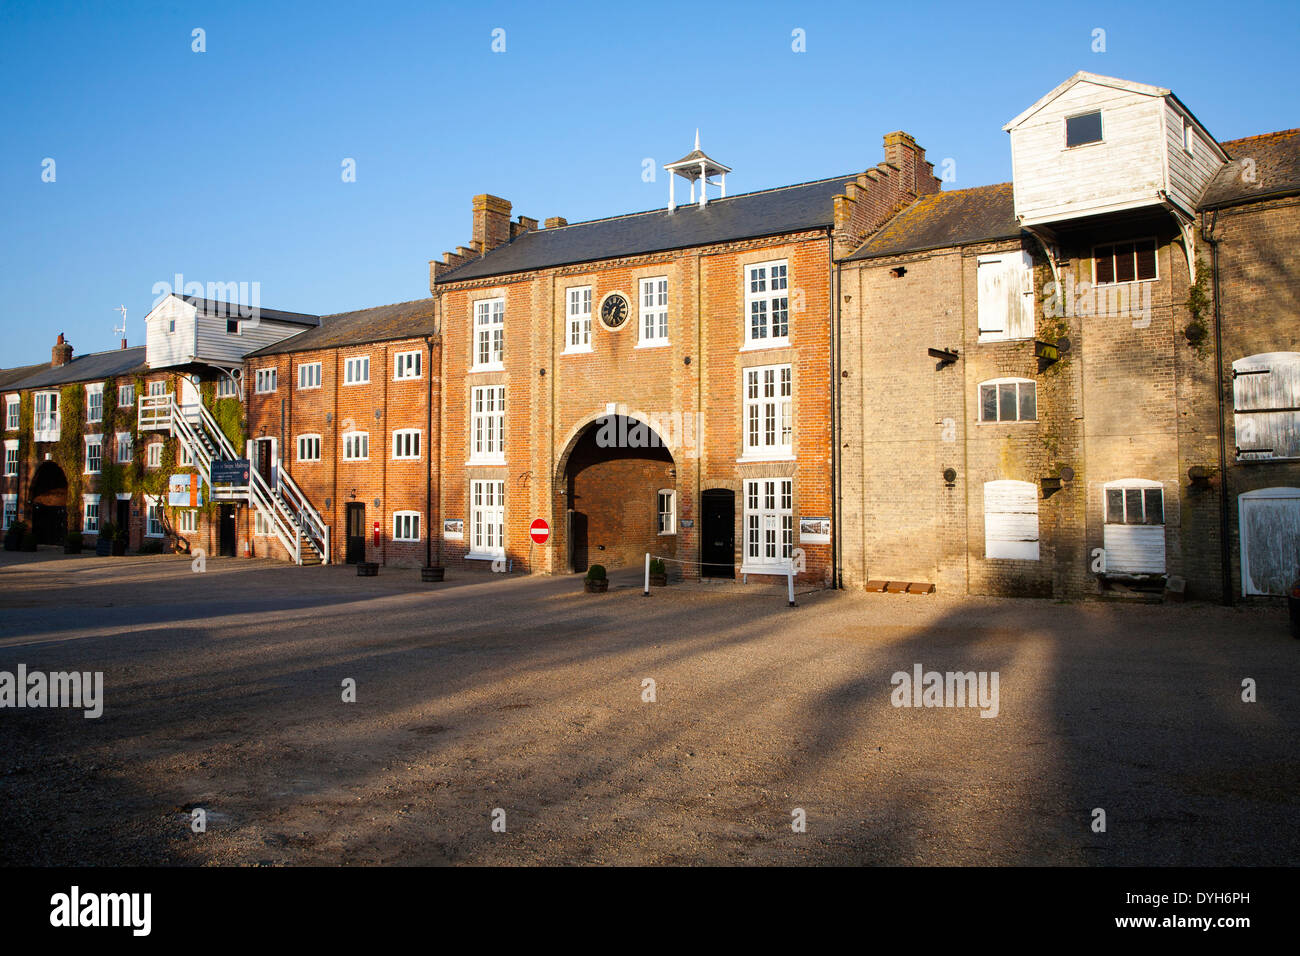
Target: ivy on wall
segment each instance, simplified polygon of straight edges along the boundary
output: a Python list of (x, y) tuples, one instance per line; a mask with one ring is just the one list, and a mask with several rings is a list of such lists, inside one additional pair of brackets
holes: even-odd
[(85, 386), (81, 384), (65, 385), (60, 391), (60, 436), (50, 453), (51, 459), (63, 470), (67, 483), (68, 528), (80, 527), (81, 499), (83, 488), (84, 458), (85, 402)]
[(1204, 359), (1210, 354), (1209, 329), (1206, 318), (1212, 303), (1206, 288), (1207, 282), (1207, 273), (1204, 265), (1199, 256), (1195, 260), (1197, 277), (1195, 282), (1191, 284), (1184, 305), (1190, 317), (1190, 321), (1183, 333), (1199, 358)]

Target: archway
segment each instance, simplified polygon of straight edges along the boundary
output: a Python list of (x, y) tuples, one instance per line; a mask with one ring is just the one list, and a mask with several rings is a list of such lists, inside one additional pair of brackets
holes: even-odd
[(646, 553), (676, 557), (676, 471), (672, 454), (658, 433), (646, 423), (626, 415), (607, 415), (590, 422), (575, 437), (561, 466), (561, 476), (565, 504), (564, 527), (568, 570), (582, 573), (594, 562), (612, 568), (641, 565)]
[(52, 461), (44, 461), (34, 474), (30, 488), (32, 531), (40, 544), (62, 544), (68, 532), (67, 508), (68, 504), (68, 484), (65, 474), (59, 465)]

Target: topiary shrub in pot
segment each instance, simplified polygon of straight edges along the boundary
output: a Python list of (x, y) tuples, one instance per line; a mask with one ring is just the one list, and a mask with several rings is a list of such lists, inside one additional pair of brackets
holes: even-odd
[(589, 568), (584, 581), (584, 590), (588, 593), (605, 593), (608, 588), (608, 581), (606, 571), (603, 565), (593, 564)]
[(24, 534), (21, 544), (21, 550), (25, 552), (36, 552), (38, 549), (38, 540), (35, 534), (30, 531)]
[(649, 578), (651, 586), (662, 587), (667, 585), (666, 567), (663, 561), (657, 558), (651, 560), (649, 564)]
[(15, 521), (6, 531), (4, 535), (4, 550), (9, 551), (18, 551), (22, 544), (23, 539), (27, 532), (28, 528), (25, 522), (21, 521)]
[(80, 554), (83, 549), (83, 542), (82, 535), (78, 532), (69, 532), (65, 538), (64, 552), (69, 555)]
[(116, 527), (112, 521), (106, 521), (100, 528), (97, 537), (95, 548), (95, 552), (97, 556), (111, 556), (113, 543), (116, 533)]
[(116, 527), (112, 538), (111, 553), (114, 556), (123, 556), (126, 552), (128, 541), (128, 529), (124, 527)]

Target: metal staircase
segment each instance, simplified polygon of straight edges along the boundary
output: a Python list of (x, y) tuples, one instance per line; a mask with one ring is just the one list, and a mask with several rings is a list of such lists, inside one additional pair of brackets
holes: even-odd
[(200, 403), (181, 407), (172, 394), (139, 397), (138, 426), (140, 430), (165, 432), (177, 438), (190, 456), (213, 501), (248, 501), (266, 521), (279, 541), (299, 565), (328, 564), (330, 552), (330, 529), (282, 464), (277, 468), (274, 488), (255, 468), (249, 467), (249, 485), (212, 485), (210, 478), (213, 461), (239, 459), (239, 455), (207, 408)]

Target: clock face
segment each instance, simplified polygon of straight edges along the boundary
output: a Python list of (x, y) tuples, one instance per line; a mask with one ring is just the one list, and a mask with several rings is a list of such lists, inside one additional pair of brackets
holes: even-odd
[(600, 316), (602, 322), (609, 330), (616, 330), (622, 327), (629, 315), (629, 307), (627, 299), (621, 294), (615, 293), (607, 296), (601, 305)]

